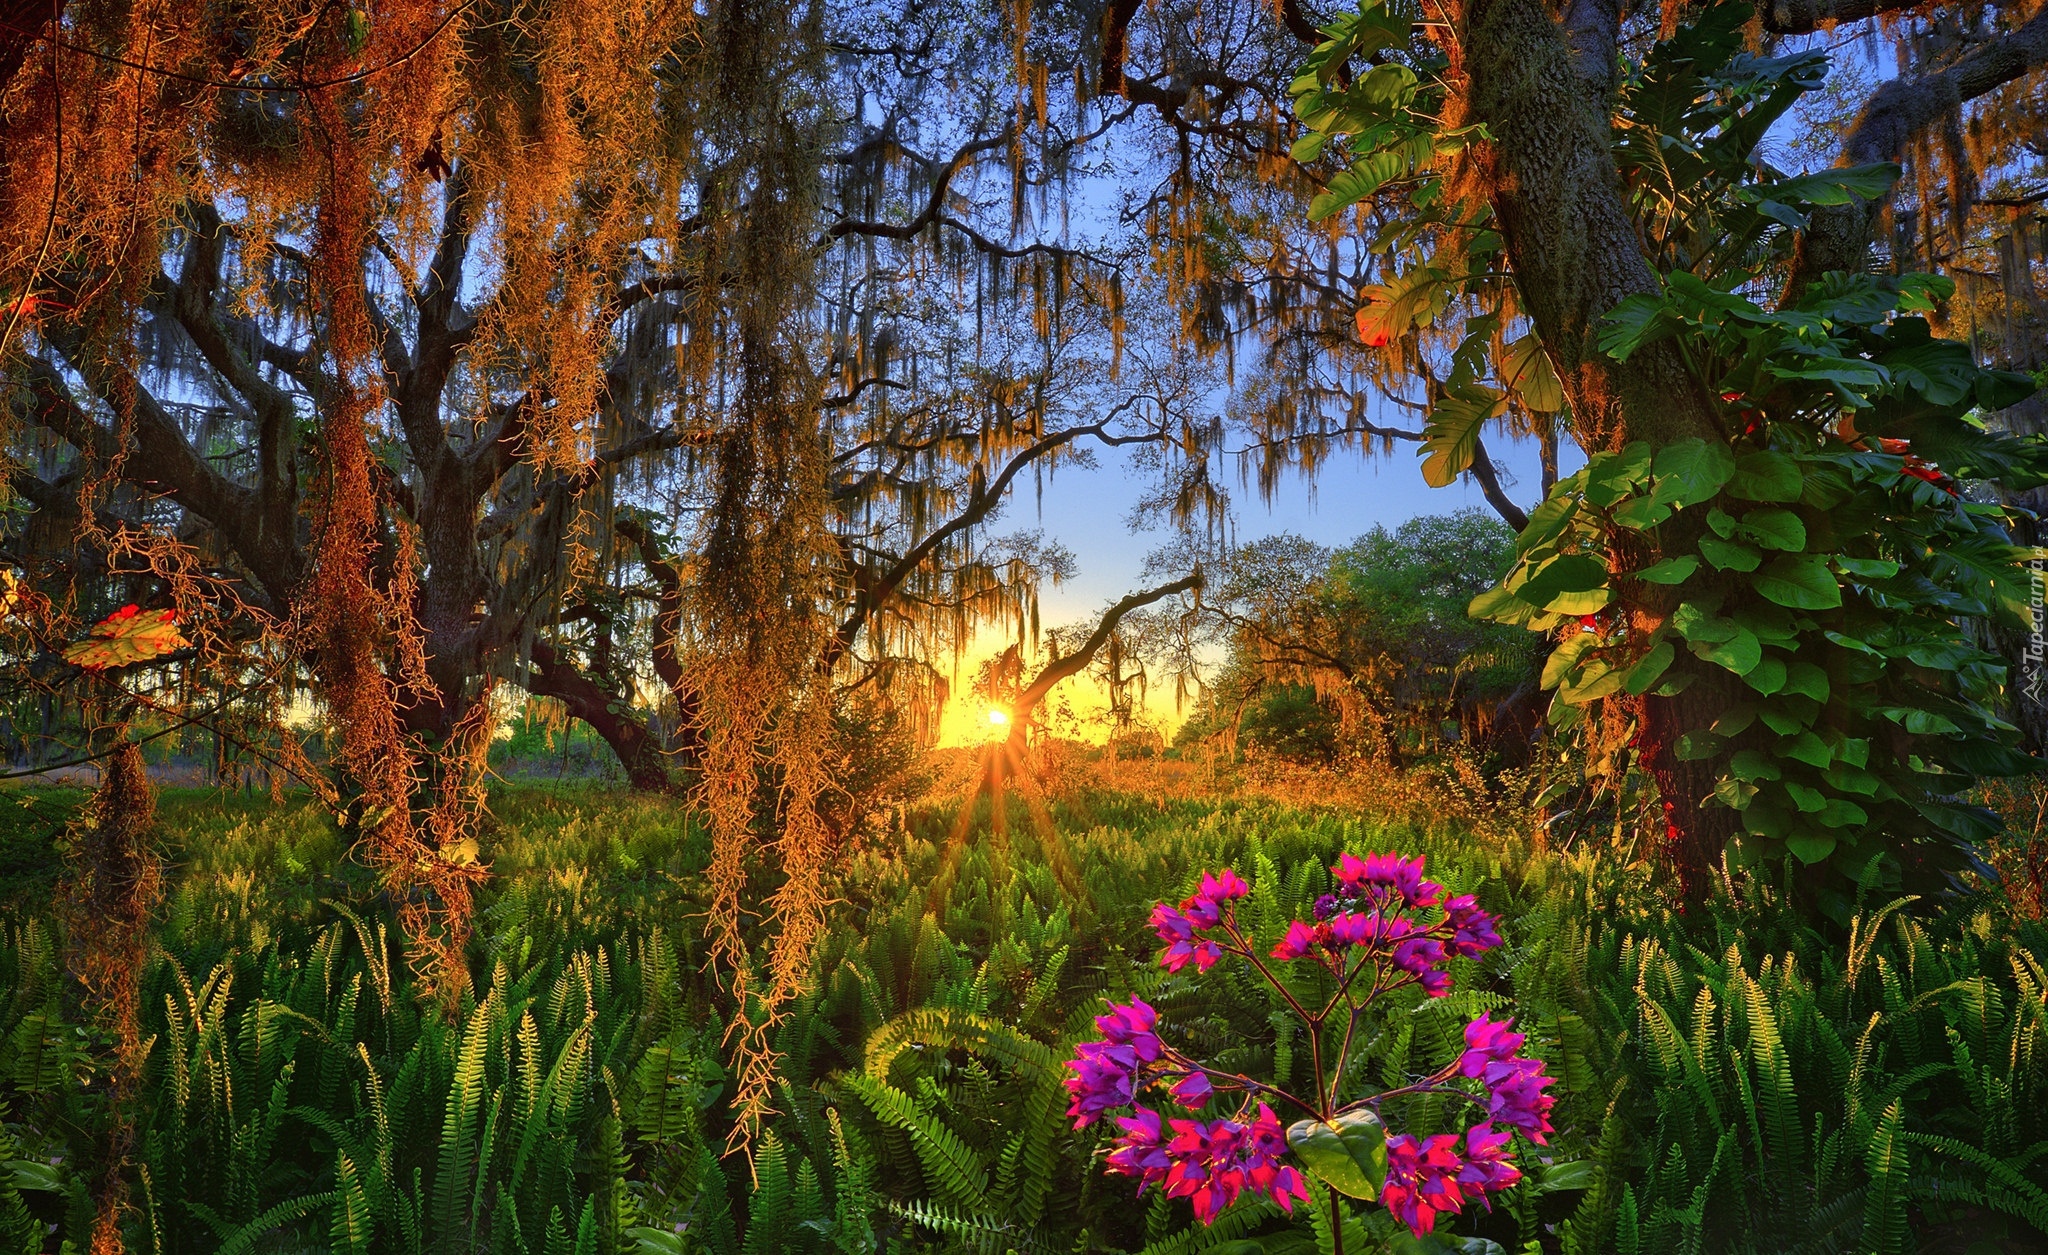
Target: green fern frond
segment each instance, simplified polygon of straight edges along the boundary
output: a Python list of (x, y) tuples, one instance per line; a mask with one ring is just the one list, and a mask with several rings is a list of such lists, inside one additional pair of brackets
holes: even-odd
[(242, 1255), (253, 1248), (257, 1241), (278, 1228), (312, 1213), (334, 1202), (337, 1194), (329, 1191), (303, 1196), (277, 1204), (227, 1235), (214, 1255)]
[(957, 1134), (933, 1116), (920, 1109), (910, 1097), (886, 1083), (865, 1075), (851, 1074), (844, 1081), (880, 1121), (908, 1133), (919, 1162), (937, 1189), (969, 1214), (985, 1214), (988, 1210), (988, 1173), (978, 1157)]

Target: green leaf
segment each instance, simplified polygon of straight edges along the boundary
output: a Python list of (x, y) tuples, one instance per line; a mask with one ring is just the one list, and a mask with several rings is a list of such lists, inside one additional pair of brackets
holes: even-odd
[(1745, 573), (1756, 570), (1762, 560), (1757, 551), (1743, 545), (1727, 541), (1711, 535), (1703, 535), (1698, 542), (1701, 553), (1715, 568), (1722, 570), (1732, 570)]
[(1787, 669), (1783, 661), (1774, 657), (1765, 657), (1743, 678), (1748, 685), (1759, 693), (1767, 696), (1778, 692), (1785, 684)]
[(1471, 465), (1484, 422), (1505, 411), (1505, 394), (1484, 385), (1468, 384), (1450, 391), (1432, 408), (1421, 448), (1423, 478), (1432, 487), (1446, 487)]
[(1975, 403), (1978, 408), (1988, 411), (2006, 409), (2025, 400), (2039, 390), (2039, 386), (2030, 375), (2020, 372), (2004, 370), (1980, 370), (1974, 383)]
[(1367, 303), (1357, 311), (1356, 322), (1360, 337), (1367, 344), (1375, 347), (1385, 345), (1419, 323), (1427, 325), (1448, 306), (1451, 294), (1449, 273), (1434, 266), (1422, 266), (1396, 276), (1388, 282), (1367, 287), (1363, 294)]
[(1824, 795), (1809, 787), (1794, 782), (1786, 781), (1782, 786), (1800, 813), (1817, 813), (1825, 809), (1826, 801)]
[(1584, 704), (1609, 695), (1621, 689), (1628, 672), (1614, 669), (1606, 660), (1589, 659), (1560, 685), (1558, 695), (1560, 699), (1573, 704)]
[(1670, 626), (1689, 642), (1697, 644), (1730, 640), (1741, 627), (1731, 619), (1715, 616), (1696, 603), (1688, 601), (1680, 604), (1670, 617)]
[(1775, 559), (1754, 576), (1752, 583), (1758, 593), (1774, 603), (1794, 609), (1816, 610), (1839, 607), (1842, 603), (1840, 588), (1822, 556), (1808, 554), (1786, 554)]
[(1345, 1112), (1329, 1123), (1312, 1118), (1299, 1121), (1287, 1128), (1286, 1140), (1305, 1168), (1330, 1187), (1350, 1197), (1369, 1200), (1376, 1198), (1385, 1180), (1387, 1166), (1385, 1132), (1378, 1118), (1368, 1110)]
[(1767, 756), (1755, 749), (1745, 749), (1736, 752), (1730, 759), (1729, 770), (1732, 775), (1741, 780), (1753, 782), (1760, 780), (1779, 780), (1782, 776), (1781, 769)]
[(1832, 833), (1801, 832), (1786, 838), (1787, 848), (1804, 863), (1811, 865), (1825, 860), (1836, 849), (1837, 839)]
[(1540, 1192), (1556, 1192), (1589, 1189), (1596, 1183), (1599, 1174), (1595, 1163), (1589, 1160), (1576, 1160), (1562, 1163), (1556, 1163), (1542, 1169), (1537, 1187)]
[(1632, 497), (1615, 508), (1611, 514), (1612, 521), (1618, 526), (1639, 531), (1648, 531), (1669, 518), (1672, 513), (1671, 507), (1650, 497)]
[(1598, 638), (1592, 633), (1580, 632), (1560, 643), (1547, 658), (1541, 674), (1540, 684), (1543, 689), (1550, 689), (1560, 684), (1574, 671), (1585, 654), (1598, 646)]
[(1847, 168), (1829, 168), (1816, 172), (1756, 185), (1744, 190), (1745, 196), (1785, 203), (1802, 203), (1812, 206), (1832, 206), (1847, 205), (1858, 199), (1873, 200), (1883, 195), (1899, 179), (1900, 167), (1894, 163), (1883, 162)]
[(1787, 663), (1787, 672), (1783, 691), (1801, 694), (1821, 703), (1828, 700), (1830, 688), (1825, 669), (1809, 662), (1795, 660)]
[(1606, 564), (1594, 555), (1580, 553), (1555, 556), (1543, 563), (1515, 593), (1522, 599), (1550, 612), (1574, 615), (1593, 613), (1609, 604), (1613, 596)]
[(1523, 625), (1540, 612), (1539, 608), (1497, 585), (1482, 592), (1473, 598), (1467, 609), (1468, 616), (1476, 620), (1500, 622), (1513, 626)]
[(1868, 812), (1861, 806), (1847, 799), (1836, 798), (1830, 799), (1819, 815), (1819, 821), (1827, 827), (1836, 828), (1861, 827), (1869, 822)]
[(1896, 576), (1900, 568), (1898, 563), (1890, 560), (1855, 558), (1837, 555), (1832, 560), (1836, 566), (1846, 574), (1862, 578), (1887, 579)]
[(1622, 674), (1622, 687), (1632, 694), (1639, 696), (1648, 690), (1666, 671), (1675, 657), (1675, 648), (1669, 640), (1661, 640)]
[(1625, 496), (1645, 479), (1651, 468), (1651, 448), (1647, 442), (1636, 441), (1620, 450), (1597, 453), (1590, 458), (1585, 469), (1584, 494), (1591, 504), (1604, 508), (1610, 506)]
[(1708, 500), (1720, 492), (1734, 474), (1735, 466), (1733, 455), (1724, 444), (1691, 437), (1657, 450), (1653, 463), (1653, 471), (1657, 479), (1656, 499), (1665, 504), (1680, 507)]
[(1832, 753), (1816, 733), (1810, 730), (1806, 730), (1778, 744), (1775, 751), (1782, 757), (1805, 763), (1818, 769), (1826, 769), (1832, 761)]
[(1532, 332), (1520, 338), (1508, 347), (1499, 368), (1501, 380), (1512, 391), (1517, 394), (1528, 409), (1535, 412), (1552, 413), (1562, 409), (1564, 402), (1561, 384), (1538, 337)]
[(1725, 747), (1726, 739), (1704, 730), (1695, 730), (1680, 734), (1674, 746), (1674, 756), (1680, 761), (1700, 761), (1713, 758)]
[(1675, 585), (1681, 583), (1695, 572), (1699, 565), (1699, 558), (1689, 555), (1665, 559), (1634, 573), (1634, 578), (1645, 582), (1663, 585)]
[(1793, 552), (1804, 549), (1807, 538), (1806, 528), (1799, 516), (1789, 510), (1774, 506), (1749, 510), (1742, 518), (1741, 525), (1748, 537), (1765, 548)]
[(1325, 190), (1311, 200), (1308, 212), (1311, 221), (1319, 221), (1375, 193), (1383, 186), (1407, 173), (1407, 163), (1396, 153), (1382, 151), (1366, 154), (1355, 160), (1352, 165), (1331, 179)]
[(1745, 454), (1737, 459), (1735, 472), (1727, 484), (1728, 495), (1743, 499), (1764, 502), (1790, 502), (1799, 500), (1803, 485), (1803, 477), (1798, 463), (1784, 453), (1765, 450)]
[(1721, 666), (1739, 676), (1744, 676), (1757, 667), (1762, 657), (1761, 645), (1755, 635), (1746, 629), (1737, 627), (1733, 637), (1718, 643), (1693, 643), (1691, 647), (1696, 656)]

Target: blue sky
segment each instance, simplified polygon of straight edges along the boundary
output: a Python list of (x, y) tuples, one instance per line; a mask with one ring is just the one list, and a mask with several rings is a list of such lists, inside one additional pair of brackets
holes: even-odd
[[(1343, 545), (1377, 524), (1391, 526), (1420, 515), (1448, 513), (1468, 506), (1489, 509), (1478, 487), (1467, 476), (1448, 488), (1432, 489), (1423, 480), (1413, 446), (1403, 445), (1389, 454), (1347, 454), (1331, 459), (1312, 484), (1293, 474), (1271, 502), (1260, 501), (1256, 488), (1231, 483), (1235, 516), (1234, 540), (1240, 544), (1289, 531), (1325, 545)], [(1094, 469), (1062, 469), (1036, 506), (1027, 487), (1004, 517), (1006, 527), (1039, 527), (1074, 553), (1079, 568), (1075, 578), (1041, 593), (1041, 618), (1048, 626), (1094, 618), (1104, 606), (1146, 583), (1142, 570), (1146, 555), (1167, 539), (1163, 531), (1133, 533), (1126, 527), (1128, 507), (1140, 486), (1113, 454)], [(1540, 497), (1536, 443), (1525, 441), (1499, 446), (1496, 433), (1488, 447), (1512, 481), (1507, 492), (1527, 509)]]

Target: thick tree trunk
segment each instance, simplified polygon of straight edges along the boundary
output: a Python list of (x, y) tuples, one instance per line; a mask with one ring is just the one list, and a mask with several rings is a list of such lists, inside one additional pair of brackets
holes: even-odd
[[(1620, 364), (1597, 350), (1597, 321), (1627, 297), (1659, 292), (1659, 280), (1641, 249), (1610, 148), (1609, 98), (1615, 61), (1613, 3), (1574, 0), (1561, 27), (1537, 0), (1471, 0), (1461, 54), (1467, 86), (1465, 121), (1484, 121), (1496, 141), (1475, 153), (1478, 178), (1493, 208), (1523, 308), (1537, 327), (1563, 385), (1578, 441), (1589, 453), (1643, 440), (1658, 446), (1689, 438), (1725, 440), (1708, 387), (1689, 373), (1674, 344), (1651, 345)], [(1733, 676), (1706, 678), (1673, 697), (1647, 696), (1634, 703), (1637, 750), (1667, 804), (1667, 856), (1689, 898), (1703, 892), (1734, 825), (1731, 811), (1703, 808), (1720, 768), (1716, 761), (1679, 762), (1673, 750), (1680, 734), (1709, 724), (1734, 697)], [(1666, 589), (1644, 586), (1627, 606), (1631, 631), (1641, 638), (1659, 627), (1676, 605)], [(1654, 555), (1630, 555), (1628, 570), (1655, 560)]]

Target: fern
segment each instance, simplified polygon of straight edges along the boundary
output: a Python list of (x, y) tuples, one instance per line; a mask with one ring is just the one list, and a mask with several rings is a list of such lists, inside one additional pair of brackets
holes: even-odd
[(1909, 1166), (1902, 1126), (1902, 1105), (1895, 1100), (1884, 1112), (1866, 1155), (1866, 1170), (1871, 1182), (1865, 1204), (1861, 1249), (1871, 1255), (1898, 1255), (1905, 1250), (1909, 1238), (1906, 1222)]
[(1009, 1224), (954, 1211), (941, 1204), (916, 1201), (908, 1203), (888, 1202), (887, 1209), (897, 1216), (944, 1236), (955, 1239), (977, 1255), (1005, 1255), (1006, 1251), (1051, 1253), (1031, 1232)]
[(335, 1201), (336, 1195), (333, 1191), (303, 1196), (277, 1204), (228, 1234), (214, 1255), (242, 1255), (253, 1248), (256, 1242), (278, 1228), (306, 1216)]
[(853, 1073), (844, 1082), (882, 1123), (906, 1132), (929, 1180), (958, 1207), (970, 1214), (985, 1215), (989, 1208), (987, 1170), (967, 1144), (935, 1117), (918, 1108), (909, 1096), (882, 1081)]
[(331, 1248), (335, 1255), (366, 1255), (370, 1251), (373, 1232), (370, 1203), (359, 1179), (353, 1162), (346, 1153), (337, 1153), (333, 1220), (330, 1228)]

